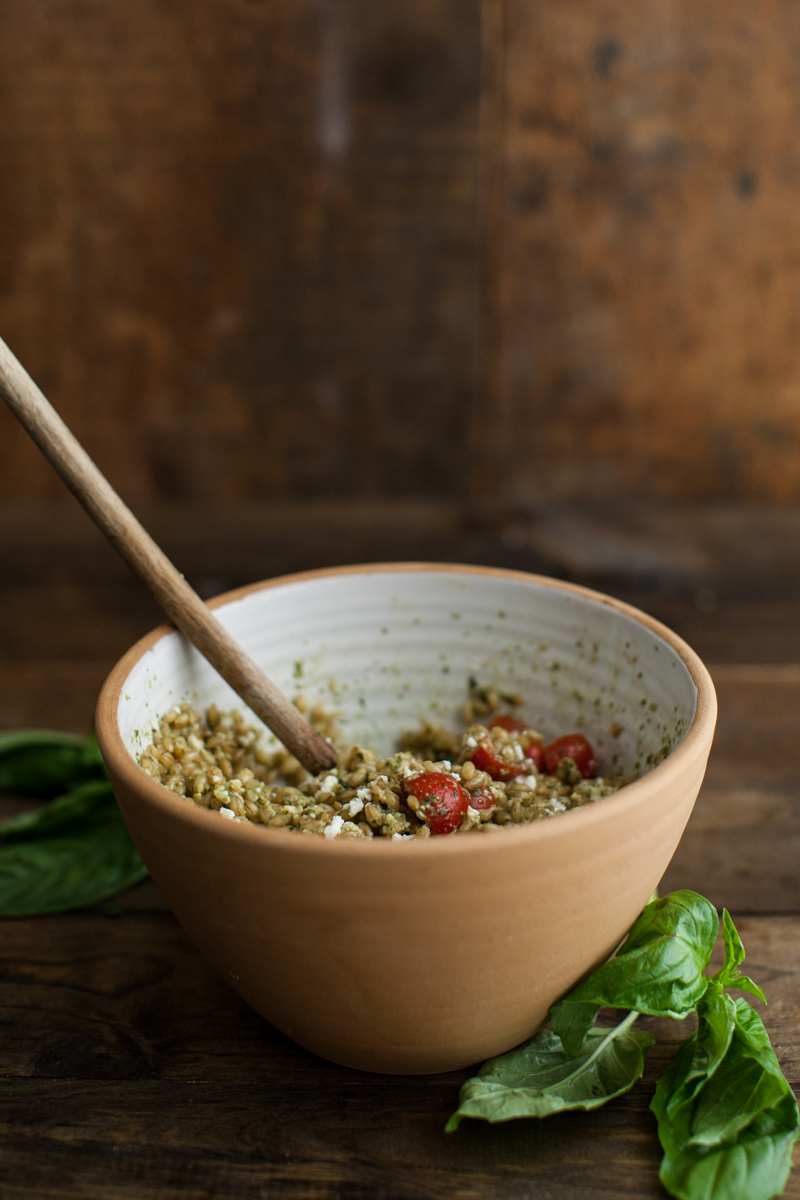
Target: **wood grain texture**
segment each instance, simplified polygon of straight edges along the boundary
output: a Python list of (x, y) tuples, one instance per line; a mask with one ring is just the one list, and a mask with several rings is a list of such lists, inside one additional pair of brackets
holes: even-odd
[[(443, 1126), (467, 1072), (423, 1078), (378, 1077), (338, 1068), (302, 1051), (255, 1016), (197, 955), (169, 915), (139, 914), (113, 921), (89, 915), (1, 926), (0, 1011), (6, 1032), (0, 1067), (1, 1178), (4, 1195), (78, 1197), (282, 1197), (411, 1200), (438, 1197), (514, 1198), (659, 1197), (656, 1171), (660, 1155), (649, 1105), (655, 1081), (692, 1023), (649, 1022), (659, 1041), (648, 1057), (645, 1079), (630, 1095), (600, 1111), (492, 1127), (466, 1121), (456, 1135), (444, 1135)], [(747, 918), (740, 923), (752, 973), (764, 982), (771, 1002), (764, 1016), (788, 1079), (800, 1084), (797, 993), (800, 945), (799, 918)], [(800, 1196), (796, 1176), (785, 1194)]]
[[(767, 644), (751, 642), (761, 631), (753, 602), (760, 600), (777, 614), (780, 601), (790, 609), (800, 591), (800, 508), (731, 503), (693, 506), (669, 503), (580, 506), (543, 505), (531, 516), (474, 514), (463, 504), (423, 499), (383, 497), (366, 503), (356, 496), (335, 500), (291, 499), (227, 501), (137, 501), (133, 507), (146, 528), (205, 597), (228, 587), (299, 570), (369, 561), (424, 560), (499, 565), (553, 575), (608, 591), (639, 592), (645, 605), (684, 602), (702, 589), (711, 589), (711, 608), (747, 603), (754, 615), (753, 627), (745, 631), (752, 661), (763, 660)], [(62, 500), (0, 500), (0, 586), (75, 581), (103, 584), (129, 578), (126, 571), (71, 496)], [(781, 617), (785, 634), (791, 638), (791, 626)]]
[(795, 760), (800, 714), (800, 671), (796, 664), (712, 668), (720, 714), (706, 779), (684, 835), (662, 885), (668, 890), (688, 886), (708, 896), (717, 905), (741, 912), (800, 912), (800, 793)]
[(490, 11), (502, 10), (502, 64), (490, 77), (502, 91), (493, 142), (504, 149), (494, 163), (503, 197), (492, 274), (496, 312), (489, 334), (491, 384), (480, 420), (482, 456), (474, 477), (487, 481), (486, 501), (521, 508), (556, 499), (593, 501), (629, 496), (795, 500), (800, 484), (800, 363), (795, 349), (800, 273), (800, 234), (795, 216), (800, 198), (800, 174), (795, 132), (800, 100), (798, 13), (791, 0), (713, 2), (620, 0), (533, 5), (523, 0), (487, 0)]
[[(197, 497), (466, 495), (467, 413), (474, 393), (477, 304), (475, 155), (480, 65), (478, 0), (294, 0), (129, 1), (50, 0), (28, 7), (0, 4), (0, 141), (5, 181), (0, 202), (0, 328), (79, 438), (125, 496)], [(55, 495), (59, 487), (5, 414), (0, 414), (0, 495)]]
[[(288, 7), (271, 0), (159, 1), (49, 0), (23, 7), (4, 2), (0, 62), (0, 148), (6, 168), (0, 207), (0, 326), (90, 451), (127, 496), (205, 498), (389, 496), (438, 498), (514, 514), (553, 500), (641, 496), (798, 501), (800, 388), (794, 322), (800, 285), (795, 128), (800, 95), (796, 14), (790, 0), (710, 5), (570, 1), (543, 8), (513, 0), (299, 1)], [(58, 486), (5, 416), (0, 413), (0, 495), (55, 496)]]

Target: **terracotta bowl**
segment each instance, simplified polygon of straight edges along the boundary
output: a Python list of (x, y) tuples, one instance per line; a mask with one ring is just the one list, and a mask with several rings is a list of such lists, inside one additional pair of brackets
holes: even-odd
[(700, 660), (680, 638), (641, 612), (587, 589), (517, 572), (431, 564), (390, 564), (305, 573), (253, 585), (213, 600), (216, 615), (283, 689), (340, 710), (343, 737), (388, 753), (399, 733), (428, 717), (451, 723), (463, 703), (470, 674), (525, 696), (524, 718), (548, 738), (581, 729), (595, 745), (603, 771), (618, 763), (643, 776), (609, 799), (555, 817), (495, 833), (397, 841), (330, 840), (226, 820), (163, 789), (134, 760), (158, 717), (182, 700), (231, 709), (240, 702), (210, 666), (171, 628), (163, 625), (137, 643), (111, 672), (99, 700), (96, 730), (122, 813), (152, 876), (188, 934), (228, 981), (266, 1019), (309, 1050), (345, 1066), (390, 1073), (443, 1073), (509, 1050), (534, 1032), (555, 1000), (612, 951), (658, 884), (685, 827), (703, 776), (713, 734), (717, 706), (712, 681)]

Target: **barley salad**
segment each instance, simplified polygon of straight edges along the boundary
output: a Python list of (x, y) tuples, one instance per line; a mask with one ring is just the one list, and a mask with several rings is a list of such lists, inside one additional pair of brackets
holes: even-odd
[[(504, 827), (546, 818), (603, 799), (631, 781), (620, 774), (597, 776), (594, 751), (583, 734), (568, 734), (545, 746), (540, 734), (507, 712), (522, 704), (522, 698), (470, 681), (469, 697), (460, 715), (466, 727), (460, 734), (429, 722), (401, 736), (396, 754), (378, 758), (368, 747), (340, 745), (334, 715), (318, 705), (308, 714), (313, 726), (337, 748), (337, 766), (312, 777), (287, 750), (264, 747), (261, 731), (251, 726), (240, 712), (221, 713), (213, 704), (204, 714), (185, 702), (165, 714), (138, 760), (141, 768), (177, 796), (220, 813), (223, 818), (330, 838), (389, 837), (396, 840), (464, 833), (495, 833)], [(300, 712), (308, 712), (308, 704), (301, 695), (294, 700)]]

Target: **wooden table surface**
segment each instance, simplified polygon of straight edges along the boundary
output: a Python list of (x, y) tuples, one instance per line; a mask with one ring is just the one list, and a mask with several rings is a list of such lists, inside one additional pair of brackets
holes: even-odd
[[(124, 898), (124, 915), (114, 920), (95, 913), (0, 923), (0, 998), (3, 1032), (0, 1054), (0, 1194), (4, 1200), (62, 1197), (104, 1200), (257, 1200), (447, 1200), (529, 1200), (665, 1196), (656, 1178), (660, 1153), (649, 1105), (657, 1077), (691, 1026), (651, 1021), (659, 1041), (648, 1057), (644, 1080), (627, 1096), (590, 1115), (571, 1114), (492, 1127), (468, 1120), (451, 1136), (442, 1131), (468, 1071), (433, 1077), (381, 1077), (339, 1068), (308, 1054), (271, 1028), (234, 994), (191, 945), (149, 881)], [(797, 765), (800, 721), (800, 650), (784, 632), (800, 628), (800, 605), (759, 605), (700, 615), (688, 605), (655, 596), (642, 604), (683, 630), (711, 664), (720, 698), (720, 721), (706, 782), (661, 891), (692, 887), (733, 911), (748, 952), (748, 971), (764, 986), (770, 1004), (762, 1013), (784, 1070), (796, 1089), (800, 1083), (800, 805)], [(0, 723), (86, 728), (107, 661), (77, 657), (10, 659), (0, 666)], [(800, 1172), (790, 1179), (785, 1195), (800, 1198)]]

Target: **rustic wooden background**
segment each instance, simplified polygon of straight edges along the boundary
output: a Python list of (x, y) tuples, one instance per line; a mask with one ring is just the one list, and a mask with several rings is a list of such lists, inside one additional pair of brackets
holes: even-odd
[[(206, 0), (0, 0), (0, 331), (93, 455), (202, 595), (298, 568), (393, 558), (460, 560), (541, 570), (603, 587), (648, 609), (683, 634), (713, 668), (721, 717), (706, 783), (664, 887), (692, 886), (733, 910), (771, 1003), (764, 1016), (790, 1082), (799, 1083), (800, 790), (796, 770), (800, 678), (800, 8), (786, 0)], [(213, 974), (147, 883), (127, 895), (117, 923), (95, 913), (4, 924), (0, 932), (0, 1174), (4, 1200), (203, 1200), (211, 1196), (350, 1200), (663, 1198), (649, 1097), (680, 1030), (662, 1027), (642, 1087), (602, 1113), (441, 1134), (463, 1076), (380, 1080), (322, 1063), (274, 1033)], [(112, 664), (160, 615), (6, 411), (0, 411), (0, 725), (88, 729), (98, 688)]]
[[(623, 500), (800, 502), (800, 221), (800, 165), (796, 135), (800, 95), (800, 20), (792, 0), (540, 2), (524, 0), (217, 0), (42, 1), (28, 6), (0, 3), (0, 329), (101, 463), (131, 499), (229, 502), (281, 498), (428, 499), (496, 513), (532, 513), (544, 503)], [(0, 413), (0, 497), (58, 498), (60, 485), (8, 416)]]

